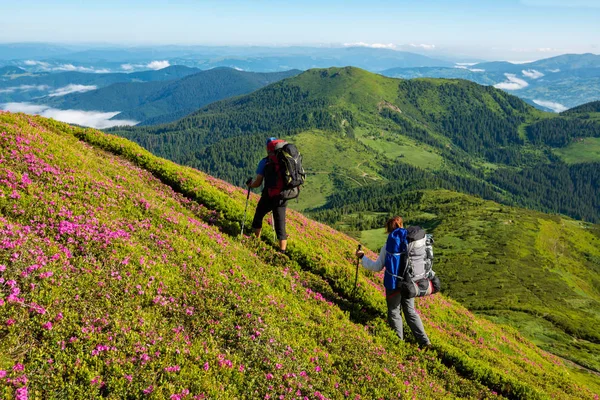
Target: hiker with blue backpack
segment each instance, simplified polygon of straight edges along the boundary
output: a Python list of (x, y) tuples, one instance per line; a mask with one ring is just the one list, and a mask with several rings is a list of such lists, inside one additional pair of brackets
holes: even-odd
[(404, 230), (403, 219), (399, 215), (387, 220), (386, 229), (388, 236), (385, 246), (381, 250), (377, 260), (368, 259), (360, 248), (356, 251), (356, 255), (362, 262), (364, 268), (377, 272), (385, 268), (384, 283), (388, 313), (387, 317), (389, 325), (396, 333), (400, 339), (404, 338), (401, 310), (403, 312), (407, 323), (414, 335), (420, 347), (427, 348), (431, 346), (430, 340), (425, 332), (420, 316), (416, 312), (414, 304), (414, 297), (424, 296), (438, 292), (440, 288), (440, 281), (431, 269), (433, 254), (431, 244), (433, 240), (431, 235), (426, 235), (424, 230), (419, 227), (410, 227)]
[(281, 252), (285, 254), (287, 247), (286, 218), (287, 201), (298, 197), (300, 191), (299, 186), (304, 183), (305, 175), (302, 165), (302, 157), (295, 146), (283, 140), (272, 137), (266, 140), (267, 157), (260, 160), (256, 172), (256, 177), (248, 179), (246, 183), (249, 189), (259, 187), (265, 183), (255, 213), (252, 225), (255, 236), (260, 238), (263, 219), (270, 211), (273, 215), (274, 226)]

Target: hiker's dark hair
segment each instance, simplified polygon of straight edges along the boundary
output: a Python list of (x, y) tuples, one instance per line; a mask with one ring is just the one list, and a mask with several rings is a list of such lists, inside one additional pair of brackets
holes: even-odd
[(394, 216), (387, 221), (386, 226), (386, 232), (389, 233), (393, 232), (395, 229), (404, 227), (403, 226), (403, 218), (400, 216)]

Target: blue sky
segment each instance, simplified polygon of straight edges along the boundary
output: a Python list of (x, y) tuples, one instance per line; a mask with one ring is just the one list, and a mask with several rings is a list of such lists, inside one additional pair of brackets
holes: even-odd
[(424, 53), (454, 53), (488, 58), (522, 60), (542, 58), (568, 52), (600, 52), (600, 0), (479, 0), (363, 1), (349, 0), (321, 1), (229, 0), (122, 1), (26, 0), (0, 0), (0, 42), (42, 41), (47, 42), (97, 42), (121, 44), (190, 44), (225, 45), (342, 45), (346, 44), (383, 45), (402, 50), (412, 50)]

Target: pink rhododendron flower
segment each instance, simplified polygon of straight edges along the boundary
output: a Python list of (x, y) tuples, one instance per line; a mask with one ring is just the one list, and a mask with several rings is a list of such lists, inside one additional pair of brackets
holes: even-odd
[(23, 371), (24, 369), (24, 368), (23, 364), (19, 363), (18, 363), (14, 365), (13, 368), (14, 371)]
[(7, 374), (7, 371), (5, 370), (0, 370), (0, 379), (4, 378)]
[(47, 330), (51, 330), (53, 326), (51, 322), (49, 321), (42, 325), (43, 328)]
[(16, 400), (28, 400), (28, 391), (27, 387), (21, 387), (16, 390), (15, 397)]
[(209, 369), (209, 363), (207, 362), (206, 361), (203, 367), (205, 371), (208, 371)]
[(142, 393), (147, 394), (151, 394), (154, 390), (153, 386), (152, 385), (142, 391), (144, 392)]

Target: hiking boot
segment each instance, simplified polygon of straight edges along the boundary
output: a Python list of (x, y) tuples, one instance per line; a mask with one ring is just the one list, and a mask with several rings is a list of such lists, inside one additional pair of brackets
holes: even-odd
[(431, 342), (429, 342), (425, 344), (420, 344), (419, 347), (422, 351), (429, 351), (434, 349), (434, 348)]

